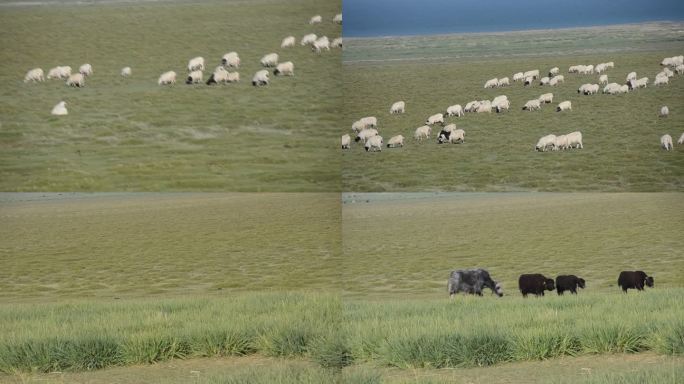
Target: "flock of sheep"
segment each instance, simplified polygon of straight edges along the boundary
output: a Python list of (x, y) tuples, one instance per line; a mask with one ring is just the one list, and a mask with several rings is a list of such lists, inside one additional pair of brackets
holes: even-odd
[[(93, 68), (91, 64), (82, 64), (77, 73), (72, 73), (71, 66), (58, 66), (49, 70), (46, 78), (41, 68), (35, 68), (28, 71), (24, 78), (24, 83), (33, 82), (43, 82), (47, 79), (65, 79), (67, 86), (80, 88), (85, 86), (85, 79), (93, 74)], [(239, 71), (232, 71), (240, 67), (240, 58), (237, 52), (228, 52), (221, 58), (220, 65), (216, 67), (206, 82), (207, 85), (232, 83), (240, 81)], [(316, 53), (333, 48), (342, 48), (342, 38), (334, 38), (331, 43), (327, 36), (318, 36), (313, 33), (303, 36), (300, 42), (301, 46), (311, 46), (311, 50)], [(261, 58), (260, 63), (263, 67), (272, 68), (274, 76), (294, 76), (294, 65), (292, 61), (279, 63), (279, 53), (268, 53)], [(188, 73), (185, 84), (195, 84), (203, 82), (203, 72), (205, 68), (205, 59), (200, 56), (189, 60), (187, 67)], [(256, 72), (252, 78), (252, 85), (256, 87), (268, 85), (270, 81), (269, 70), (264, 69)], [(177, 73), (173, 70), (161, 73), (157, 82), (159, 86), (176, 84)], [(68, 114), (65, 101), (60, 101), (51, 111), (51, 115), (60, 116)], [(290, 48), (295, 46), (296, 40), (294, 36), (286, 36), (281, 43), (281, 48)], [(128, 77), (132, 75), (132, 68), (127, 66), (121, 69), (120, 73), (121, 77)], [(322, 23), (322, 15), (314, 15), (309, 21), (310, 25)], [(342, 13), (335, 15), (332, 19), (333, 23), (342, 24)]]
[[(456, 128), (454, 123), (445, 126), (445, 117), (460, 117), (467, 113), (487, 113), (508, 111), (511, 105), (507, 95), (501, 95), (491, 100), (478, 100), (470, 101), (463, 107), (459, 104), (449, 106), (444, 113), (437, 113), (428, 117), (424, 125), (414, 129), (414, 139), (418, 141), (429, 139), (433, 125), (440, 124), (442, 128), (438, 135), (438, 143), (463, 143), (465, 139), (465, 130)], [(598, 94), (601, 85), (605, 84), (602, 93), (607, 94), (618, 94), (625, 93), (647, 86), (649, 80), (646, 76), (638, 79), (636, 72), (629, 73), (624, 84), (608, 83), (608, 75), (604, 73), (610, 68), (614, 68), (614, 61), (592, 65), (574, 65), (569, 67), (568, 73), (585, 74), (599, 74), (599, 82), (595, 84), (588, 83), (580, 86), (577, 92), (584, 95)], [(384, 142), (378, 131), (377, 117), (372, 116), (360, 118), (351, 125), (356, 136), (354, 141), (363, 142), (366, 152), (381, 151)], [(549, 134), (540, 138), (535, 147), (536, 151), (561, 150), (583, 147), (581, 132), (577, 131), (564, 135)], [(558, 66), (550, 69), (547, 76), (540, 78), (540, 71), (536, 69), (516, 73), (512, 76), (513, 82), (522, 82), (525, 87), (531, 86), (538, 80), (541, 86), (558, 86), (566, 81)], [(662, 59), (663, 70), (656, 74), (653, 85), (666, 85), (674, 75), (684, 73), (684, 55)], [(526, 102), (522, 110), (533, 111), (541, 109), (543, 105), (553, 103), (553, 93), (545, 93), (538, 97)], [(497, 88), (511, 85), (508, 77), (488, 79), (483, 88)], [(399, 101), (392, 104), (389, 110), (390, 114), (404, 114), (406, 107), (406, 101)], [(387, 143), (387, 148), (403, 147), (404, 135), (395, 135)], [(673, 148), (672, 137), (667, 133), (661, 137), (661, 147), (667, 151)], [(572, 101), (566, 100), (557, 104), (555, 110), (559, 112), (572, 110)], [(349, 149), (351, 145), (351, 136), (345, 133), (341, 139), (341, 149)], [(669, 107), (662, 106), (659, 115), (666, 118), (669, 114)], [(679, 137), (678, 144), (684, 144), (684, 133)]]

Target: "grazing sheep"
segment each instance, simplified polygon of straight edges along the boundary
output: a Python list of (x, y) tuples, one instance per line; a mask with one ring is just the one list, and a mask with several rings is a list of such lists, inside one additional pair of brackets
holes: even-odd
[(540, 138), (538, 142), (535, 147), (535, 150), (538, 151), (545, 152), (550, 145), (553, 150), (554, 146), (555, 146), (556, 136), (552, 134), (550, 134)]
[(442, 113), (438, 113), (433, 115), (432, 115), (426, 120), (425, 124), (428, 125), (433, 125), (439, 123), (444, 126), (444, 118)]
[(351, 138), (349, 134), (343, 134), (341, 138), (341, 145), (342, 149), (348, 149), (350, 148)]
[(665, 74), (668, 78), (670, 78), (674, 77), (674, 72), (668, 68), (666, 66), (661, 72)]
[(403, 101), (398, 101), (394, 103), (393, 103), (390, 109), (390, 114), (403, 114), (405, 111), (405, 102)]
[(550, 80), (550, 78), (548, 77), (542, 77), (540, 80), (540, 85), (548, 85)]
[(477, 110), (477, 113), (491, 113), (492, 107), (492, 105), (490, 101), (488, 100), (484, 100), (483, 102), (482, 100)]
[(509, 78), (508, 77), (504, 77), (499, 79), (497, 85), (498, 87), (509, 86), (510, 84)]
[(333, 22), (338, 24), (342, 24), (342, 13), (338, 13), (340, 14), (336, 14), (333, 18)]
[(556, 109), (557, 113), (558, 112), (569, 110), (572, 110), (571, 103), (570, 101), (564, 101), (560, 103), (559, 104)]
[(464, 112), (474, 112), (479, 108), (480, 102), (480, 101), (475, 100), (477, 101), (472, 101), (466, 104), (465, 109), (464, 107)]
[(565, 135), (567, 142), (567, 148), (576, 148), (583, 149), (582, 137), (582, 133), (580, 131), (576, 131), (569, 134)]
[(655, 80), (653, 84), (655, 85), (659, 85), (668, 84), (669, 82), (669, 80), (667, 76), (656, 76)]
[(504, 94), (503, 96), (499, 96), (492, 101), (491, 106), (495, 109), (497, 113), (499, 113), (505, 110), (508, 111), (510, 108), (510, 102), (507, 97)]
[(85, 86), (85, 79), (84, 75), (80, 73), (75, 73), (77, 74), (73, 74), (67, 79), (66, 84), (67, 86), (78, 87), (80, 88)]
[(455, 125), (453, 130), (449, 130), (443, 129), (440, 133), (438, 137), (438, 144), (446, 143), (448, 142), (453, 144), (462, 143), (464, 142), (465, 135), (465, 131), (461, 129), (455, 129)]
[(620, 84), (614, 83), (608, 83), (603, 89), (603, 93), (614, 94), (619, 93), (621, 88)]
[(682, 133), (682, 134), (678, 140), (677, 143), (681, 145), (684, 144), (684, 133)]
[(284, 38), (281, 43), (281, 48), (294, 47), (295, 45), (295, 37), (293, 36), (289, 36), (285, 38)]
[(526, 71), (523, 75), (524, 78), (531, 77), (534, 79), (540, 78), (539, 77), (539, 70), (537, 69), (535, 70)]
[(131, 67), (124, 67), (123, 69), (122, 67), (120, 74), (122, 77), (126, 77), (131, 76), (132, 72), (132, 71)]
[(585, 67), (585, 71), (582, 73), (586, 74), (590, 74), (593, 73), (594, 69), (594, 65), (588, 65), (586, 66)]
[(355, 139), (356, 142), (362, 141), (365, 143), (371, 137), (378, 135), (378, 131), (375, 129), (371, 128), (367, 128), (360, 131), (357, 135)]
[(583, 91), (584, 96), (585, 95), (589, 95), (598, 93), (599, 89), (599, 85), (597, 84), (585, 84), (586, 86)]
[(508, 100), (508, 97), (505, 95), (498, 95), (500, 96), (496, 96), (491, 102), (492, 107), (494, 108), (496, 105), (505, 100)]
[(278, 65), (278, 61), (279, 57), (277, 53), (270, 53), (263, 56), (260, 61), (261, 65), (265, 67), (274, 67)]
[(675, 71), (678, 74), (683, 74), (684, 72), (684, 64), (681, 64), (676, 66)]
[(333, 41), (330, 44), (331, 47), (336, 48), (342, 48), (343, 46), (343, 38), (341, 37), (331, 40)]
[(198, 70), (190, 72), (186, 80), (186, 84), (192, 84), (201, 83), (203, 80), (203, 73), (201, 70)]
[(548, 85), (553, 86), (559, 85), (558, 84), (560, 79), (558, 78), (563, 76), (561, 75), (553, 77), (549, 80)]
[(599, 77), (599, 84), (607, 84), (608, 82), (608, 76), (605, 74), (604, 74)]
[(300, 43), (303, 46), (307, 45), (311, 45), (316, 41), (317, 37), (317, 35), (312, 33), (310, 34), (308, 34), (303, 37)]
[(320, 53), (322, 49), (330, 50), (330, 44), (329, 40), (327, 36), (323, 36), (319, 38), (312, 44), (312, 51), (316, 53)]
[(669, 134), (664, 134), (666, 135), (661, 136), (660, 140), (662, 148), (668, 151), (673, 149), (673, 145), (672, 138)]
[(441, 129), (441, 132), (452, 132), (456, 130), (457, 128), (456, 124), (454, 123), (452, 123), (445, 126)]
[(524, 74), (521, 72), (517, 72), (519, 73), (515, 73), (512, 77), (513, 81), (515, 82), (524, 80)]
[(606, 70), (606, 64), (604, 63), (599, 63), (601, 64), (597, 64), (594, 68), (594, 73), (599, 74), (600, 74)]
[(360, 119), (356, 121), (352, 124), (352, 130), (355, 132), (359, 132), (364, 129), (368, 128), (372, 128), (376, 126), (377, 126), (377, 119), (378, 118), (370, 116), (372, 117), (365, 117)]
[(526, 86), (531, 86), (533, 84), (534, 78), (532, 77), (525, 77), (523, 85)]
[(380, 151), (382, 150), (383, 140), (382, 136), (376, 135), (375, 136), (369, 137), (366, 141), (364, 147), (367, 152)]
[(540, 100), (538, 99), (533, 99), (535, 100), (530, 100), (524, 105), (522, 109), (525, 110), (531, 111), (535, 110), (539, 110), (541, 107)]
[(610, 61), (612, 62), (609, 62), (605, 63), (607, 69), (608, 68), (614, 68), (614, 62)]
[(67, 116), (68, 112), (66, 108), (66, 102), (64, 101), (60, 101), (59, 103), (55, 105), (51, 111), (51, 115), (61, 116), (66, 114)]
[(25, 76), (24, 81), (25, 83), (30, 81), (35, 82), (41, 82), (45, 80), (43, 70), (40, 68), (36, 68), (28, 71)]
[(404, 140), (404, 136), (402, 135), (398, 135), (391, 137), (387, 144), (387, 148), (403, 147)]
[(455, 116), (460, 117), (464, 115), (463, 107), (459, 104), (455, 104), (448, 107), (446, 113), (444, 113), (448, 116)]
[(47, 78), (48, 80), (53, 78), (58, 79), (67, 79), (71, 74), (72, 70), (70, 66), (58, 66), (53, 68), (52, 68), (48, 71)]
[(431, 132), (431, 128), (429, 125), (426, 125), (416, 128), (414, 135), (414, 138), (419, 141), (421, 141), (424, 137), (425, 139), (429, 138)]
[(560, 136), (556, 136), (554, 143), (553, 151), (563, 150), (568, 148), (568, 140), (566, 135), (558, 135)]
[(206, 83), (207, 85), (218, 84), (225, 84), (235, 82), (239, 82), (240, 77), (238, 72), (229, 72), (222, 66), (218, 66), (209, 78)]
[(494, 78), (487, 81), (486, 82), (484, 86), (485, 90), (487, 88), (493, 88), (497, 87), (498, 83), (498, 79), (496, 78)]
[(233, 51), (234, 52), (229, 52), (223, 55), (222, 58), (221, 63), (224, 67), (233, 68), (239, 68), (240, 64), (240, 59), (238, 53)]
[(269, 84), (269, 72), (266, 70), (261, 70), (256, 72), (252, 79), (252, 85), (256, 87), (257, 86), (264, 86)]
[(173, 84), (175, 84), (176, 80), (176, 72), (172, 71), (170, 71), (163, 73), (158, 79), (158, 85)]
[(281, 63), (277, 65), (277, 66), (273, 72), (274, 75), (293, 76), (294, 76), (294, 64), (290, 61), (286, 61), (288, 62)]
[(629, 82), (631, 80), (635, 80), (637, 79), (637, 75), (636, 72), (631, 72), (627, 75), (626, 80), (626, 82)]
[(550, 69), (548, 75), (550, 77), (554, 77), (559, 74), (559, 70), (560, 71), (558, 67), (554, 67)]
[(553, 97), (554, 97), (553, 93), (544, 93), (546, 94), (542, 94), (538, 99), (540, 103), (552, 103), (553, 101)]
[(312, 24), (317, 24), (322, 22), (322, 16), (320, 15), (316, 15), (310, 18), (309, 24), (314, 25)]
[(659, 116), (662, 117), (667, 117), (669, 114), (669, 108), (667, 106), (663, 106), (660, 110), (660, 112)]
[(85, 64), (84, 64), (79, 67), (79, 73), (83, 74), (84, 76), (88, 76), (92, 75), (93, 72), (92, 65), (87, 63)]
[(204, 58), (202, 57), (196, 57), (189, 60), (187, 68), (189, 73), (190, 72), (197, 70), (204, 70)]

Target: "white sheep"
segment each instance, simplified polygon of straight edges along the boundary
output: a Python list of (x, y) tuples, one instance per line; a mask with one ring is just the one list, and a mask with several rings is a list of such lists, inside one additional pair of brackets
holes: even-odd
[(498, 82), (497, 86), (499, 87), (508, 86), (510, 85), (510, 81), (508, 77), (503, 77), (498, 80)]
[(71, 74), (72, 70), (70, 66), (58, 66), (53, 68), (52, 68), (48, 71), (47, 78), (48, 80), (53, 78), (60, 79), (67, 79)]
[(664, 134), (666, 135), (661, 136), (660, 140), (662, 148), (668, 151), (673, 149), (673, 144), (672, 137), (668, 134)]
[(606, 70), (606, 64), (604, 63), (599, 63), (601, 64), (597, 64), (594, 68), (594, 73), (599, 74), (600, 74)]
[(341, 138), (341, 145), (342, 149), (349, 149), (350, 147), (351, 142), (351, 138), (349, 134), (343, 134)]
[(203, 80), (203, 73), (201, 70), (197, 70), (189, 73), (187, 78), (186, 80), (186, 84), (192, 84), (201, 83)]
[(273, 73), (274, 75), (293, 76), (294, 76), (294, 64), (290, 61), (289, 61), (282, 63), (278, 64)]
[(378, 135), (376, 135), (369, 138), (368, 139), (365, 143), (364, 147), (367, 152), (380, 151), (382, 150), (383, 140), (382, 136)]
[(264, 86), (269, 84), (269, 72), (266, 70), (261, 70), (256, 72), (252, 79), (252, 85), (256, 87), (257, 86)]
[(675, 77), (674, 76), (674, 72), (668, 68), (666, 67), (667, 68), (663, 68), (662, 73), (663, 73), (669, 78)]
[(460, 104), (456, 104), (448, 107), (446, 113), (444, 113), (448, 116), (455, 116), (460, 117), (464, 115), (464, 111), (461, 105)]
[(508, 99), (506, 95), (500, 95), (496, 97), (491, 101), (491, 106), (492, 108), (496, 108), (497, 105), (505, 101), (508, 101)]
[(550, 78), (548, 77), (542, 77), (540, 80), (540, 85), (548, 85), (550, 80)]
[(429, 116), (425, 123), (427, 125), (433, 125), (439, 123), (444, 126), (444, 118), (442, 113), (438, 113), (433, 115)]
[(80, 88), (85, 86), (85, 79), (84, 75), (80, 73), (75, 73), (77, 74), (73, 74), (67, 79), (66, 84), (67, 86), (78, 87)]
[(558, 112), (569, 110), (572, 110), (571, 103), (570, 101), (564, 101), (560, 103), (559, 103), (556, 109), (557, 113)]
[(340, 14), (336, 14), (333, 18), (333, 22), (338, 24), (342, 24), (342, 13), (338, 13)]
[(546, 94), (542, 94), (538, 99), (540, 103), (545, 103), (549, 104), (553, 102), (553, 97), (554, 97), (553, 93), (544, 93)]
[(607, 84), (608, 82), (608, 76), (606, 74), (602, 74), (599, 78), (599, 84)]
[(85, 76), (89, 76), (93, 74), (93, 69), (91, 64), (86, 63), (86, 64), (81, 65), (79, 68), (79, 73), (83, 74)]
[(583, 84), (578, 91), (579, 92), (583, 93), (585, 95), (589, 95), (598, 93), (599, 89), (599, 85), (597, 84)]
[(556, 137), (554, 141), (553, 151), (563, 150), (568, 148), (568, 140), (566, 135), (560, 135)]
[(293, 36), (289, 36), (285, 38), (284, 38), (281, 43), (281, 48), (294, 47), (295, 45), (295, 37)]
[(429, 125), (426, 125), (416, 128), (414, 135), (414, 138), (419, 141), (421, 141), (424, 137), (425, 139), (429, 138), (431, 132), (431, 128)]
[(207, 85), (218, 84), (224, 84), (236, 82), (239, 82), (240, 77), (238, 72), (229, 72), (222, 66), (218, 66), (209, 78), (206, 83)]
[(404, 136), (402, 135), (398, 135), (391, 137), (389, 141), (387, 143), (387, 147), (390, 148), (403, 147), (404, 141)]
[(442, 130), (448, 132), (448, 139), (444, 133), (440, 133), (440, 135), (438, 139), (438, 143), (443, 143), (448, 142), (454, 144), (460, 143), (464, 143), (465, 137), (465, 131), (462, 129), (455, 129), (448, 131), (445, 129)]
[(556, 136), (552, 134), (551, 134), (544, 136), (539, 139), (537, 145), (536, 143), (535, 150), (538, 151), (545, 152), (549, 146), (551, 146), (553, 150), (555, 144)]
[(639, 79), (630, 81), (629, 85), (630, 85), (631, 88), (638, 88), (647, 87), (648, 82), (649, 78), (648, 77), (644, 77)]
[(675, 67), (675, 72), (678, 74), (683, 74), (684, 72), (684, 64), (680, 64)]
[(163, 73), (158, 79), (158, 85), (175, 84), (176, 80), (176, 72), (172, 71), (170, 71)]
[(562, 78), (562, 75), (557, 76), (553, 77), (549, 80), (548, 85), (553, 86), (559, 85), (558, 84), (560, 80), (559, 78)]
[(330, 45), (333, 48), (342, 48), (343, 46), (343, 39), (344, 38), (341, 37), (333, 39)]
[(530, 76), (524, 79), (523, 85), (525, 86), (529, 86), (533, 85), (534, 78)]
[(560, 71), (558, 67), (554, 67), (550, 69), (548, 74), (550, 78), (551, 77), (554, 77), (558, 75)]
[(567, 143), (567, 148), (576, 148), (583, 149), (582, 137), (582, 133), (580, 131), (576, 131), (566, 135), (565, 134)]
[(317, 39), (317, 35), (313, 33), (312, 33), (304, 36), (303, 37), (301, 40), (300, 44), (303, 46), (308, 45), (312, 45), (316, 40)]
[(534, 79), (540, 78), (539, 77), (539, 70), (537, 69), (534, 70), (526, 71), (523, 75), (524, 78), (531, 77)]
[(533, 99), (535, 100), (530, 100), (524, 105), (522, 109), (525, 110), (531, 111), (535, 110), (539, 110), (541, 107), (540, 100), (538, 99)]
[(661, 107), (659, 115), (661, 117), (667, 117), (669, 114), (669, 108), (666, 106), (662, 106), (664, 107)]
[(277, 66), (279, 57), (277, 53), (270, 53), (263, 56), (260, 61), (261, 65), (265, 67), (273, 67)]
[(40, 68), (36, 68), (29, 70), (26, 74), (24, 80), (25, 83), (30, 81), (35, 82), (41, 82), (45, 80), (43, 70)]
[(502, 100), (495, 105), (494, 104), (494, 109), (495, 107), (497, 113), (500, 113), (505, 110), (508, 111), (510, 108), (510, 101), (507, 99), (503, 100)]
[(187, 66), (188, 72), (191, 72), (197, 70), (204, 70), (204, 58), (202, 57), (196, 57), (191, 59), (190, 59)]
[(614, 83), (608, 83), (603, 89), (603, 93), (614, 94), (619, 93), (621, 88), (620, 84)]
[(329, 40), (327, 36), (323, 36), (316, 39), (316, 40), (312, 45), (312, 51), (316, 53), (320, 53), (323, 49), (330, 50), (330, 44)]
[(659, 85), (668, 84), (669, 82), (669, 80), (667, 76), (656, 76), (655, 80), (653, 84), (655, 85)]
[(484, 101), (481, 101), (479, 106), (477, 110), (477, 113), (491, 113), (492, 108), (492, 104), (491, 101), (487, 100), (482, 100)]
[(614, 68), (614, 62), (610, 61), (612, 62), (609, 62), (605, 63), (607, 69), (608, 68)]
[(362, 141), (365, 143), (371, 137), (378, 135), (378, 131), (376, 129), (372, 128), (368, 128), (360, 131), (357, 135), (355, 139), (356, 142)]
[(229, 68), (239, 68), (240, 64), (240, 60), (239, 56), (237, 52), (232, 51), (227, 53), (222, 56), (221, 65), (222, 65)]
[(514, 82), (519, 81), (525, 80), (522, 72), (518, 72), (513, 75), (512, 78)]
[(678, 140), (677, 143), (681, 145), (684, 144), (684, 131)]
[(66, 102), (64, 101), (60, 101), (59, 103), (55, 105), (51, 111), (51, 115), (61, 116), (62, 115), (68, 115), (68, 112), (66, 108)]
[(377, 118), (373, 116), (368, 116), (360, 119), (360, 122), (367, 128), (373, 128), (378, 126)]
[(627, 75), (626, 80), (626, 82), (629, 82), (631, 80), (635, 80), (637, 79), (637, 75), (636, 72), (631, 72)]
[(120, 74), (122, 77), (126, 77), (131, 76), (132, 72), (132, 71), (131, 67), (124, 67), (123, 69), (122, 67)]
[(476, 100), (474, 101), (468, 102), (464, 108), (464, 112), (474, 112), (479, 108), (480, 102)]
[(405, 102), (403, 101), (398, 101), (394, 103), (393, 103), (390, 109), (390, 114), (401, 114), (405, 113)]
[(493, 88), (497, 87), (498, 83), (498, 79), (496, 78), (494, 78), (487, 81), (486, 82), (484, 86), (484, 88)]
[(310, 18), (309, 24), (314, 25), (312, 24), (317, 24), (322, 22), (322, 16), (320, 15), (316, 15)]

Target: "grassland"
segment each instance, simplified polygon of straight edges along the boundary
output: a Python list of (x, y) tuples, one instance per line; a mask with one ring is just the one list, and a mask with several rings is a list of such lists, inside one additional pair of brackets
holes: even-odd
[[(387, 139), (396, 134), (403, 134), (408, 140), (403, 148), (368, 154), (358, 144), (343, 154), (342, 178), (345, 191), (615, 191), (663, 191), (682, 190), (684, 159), (682, 145), (669, 152), (659, 150), (659, 137), (667, 132), (676, 139), (684, 132), (684, 114), (680, 110), (684, 96), (684, 83), (679, 75), (663, 88), (651, 86), (625, 95), (578, 95), (576, 91), (581, 84), (598, 81), (598, 75), (578, 75), (565, 73), (570, 65), (615, 61), (615, 68), (607, 71), (609, 81), (622, 83), (629, 72), (634, 71), (653, 80), (663, 57), (681, 54), (684, 48), (681, 23), (511, 33), (360, 39), (347, 39), (343, 58), (344, 78), (344, 126), (340, 133), (347, 132), (355, 120), (363, 116), (378, 116), (380, 134)], [(500, 114), (470, 114), (446, 119), (467, 131), (464, 145), (436, 145), (435, 131), (429, 141), (419, 143), (413, 140), (413, 132), (431, 114), (443, 112), (452, 104), (464, 105), (471, 100), (491, 99), (500, 94), (506, 94), (511, 102), (511, 111)], [(500, 89), (483, 89), (484, 81), (494, 77), (511, 77), (515, 72), (538, 68), (543, 73), (557, 65), (567, 81), (556, 87), (534, 85), (525, 89), (519, 82)], [(583, 132), (585, 149), (578, 151), (535, 153), (534, 146), (538, 138), (549, 133), (561, 134), (577, 131)], [(554, 92), (554, 103), (538, 112), (521, 111), (525, 102), (547, 92)], [(390, 116), (389, 107), (396, 100), (406, 100), (406, 114)], [(555, 105), (565, 99), (574, 103), (570, 113), (555, 113)], [(672, 113), (666, 120), (657, 117), (661, 105), (668, 105)]]
[[(341, 34), (341, 27), (330, 20), (340, 9), (340, 1), (282, 0), (229, 1), (99, 2), (53, 2), (38, 6), (15, 6), (0, 3), (0, 80), (3, 85), (0, 95), (0, 191), (338, 191), (340, 155), (333, 150), (338, 134), (329, 128), (338, 125), (341, 101), (340, 50), (315, 55), (308, 47), (280, 48), (281, 39), (292, 34), (298, 39), (310, 32), (335, 38)], [(224, 86), (184, 85), (187, 60), (202, 55), (207, 61), (205, 80), (226, 52), (235, 50), (241, 56), (241, 83)], [(23, 84), (23, 76), (30, 68), (69, 65), (75, 69), (88, 61), (95, 70), (83, 89), (67, 88), (63, 81), (54, 80), (38, 84)], [(280, 60), (295, 62), (295, 78), (275, 78), (269, 87), (252, 88), (251, 77), (260, 68), (259, 59), (270, 51), (280, 53)], [(160, 88), (156, 82), (159, 74), (174, 69), (179, 76), (177, 85)], [(68, 102), (69, 116), (57, 118), (50, 115), (51, 107), (61, 100)], [(314, 14), (323, 14), (324, 23), (312, 27), (307, 20)], [(132, 66), (133, 75), (125, 80), (119, 76), (121, 67)]]

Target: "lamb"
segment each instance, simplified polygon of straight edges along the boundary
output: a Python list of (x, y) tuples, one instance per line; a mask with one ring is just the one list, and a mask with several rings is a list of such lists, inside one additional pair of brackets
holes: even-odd
[(517, 72), (519, 73), (515, 73), (512, 77), (514, 82), (520, 81), (524, 80), (524, 74), (521, 72)]
[(669, 134), (664, 134), (666, 135), (661, 136), (660, 140), (661, 144), (661, 147), (666, 150), (669, 151), (673, 149), (673, 145), (672, 138)]
[(295, 45), (295, 37), (293, 36), (289, 36), (285, 38), (284, 38), (281, 43), (281, 48), (294, 47)]
[(559, 104), (556, 109), (557, 112), (565, 111), (566, 110), (572, 110), (570, 101), (564, 101), (560, 103)]
[(552, 134), (550, 134), (540, 138), (538, 142), (535, 147), (535, 151), (545, 152), (550, 145), (552, 149), (555, 147), (556, 136)]
[(431, 127), (427, 125), (425, 125), (420, 127), (416, 128), (414, 135), (414, 138), (419, 141), (420, 141), (424, 138), (429, 138), (431, 131)]
[(317, 35), (312, 33), (310, 34), (308, 34), (303, 37), (300, 43), (303, 46), (307, 45), (311, 45), (316, 41), (317, 37)]
[(662, 117), (667, 117), (669, 114), (669, 108), (666, 106), (661, 107), (661, 108), (659, 116)]
[(341, 138), (341, 145), (342, 149), (348, 149), (350, 148), (351, 138), (349, 134), (343, 134)]
[(93, 72), (92, 65), (87, 63), (85, 64), (84, 64), (79, 67), (79, 73), (83, 74), (84, 76), (88, 76), (92, 75)]
[(274, 67), (278, 65), (278, 59), (279, 57), (277, 53), (270, 53), (263, 56), (260, 61), (261, 65), (265, 67)]
[(186, 80), (186, 84), (194, 84), (199, 83), (203, 81), (203, 74), (201, 70), (198, 70), (190, 72)]
[(376, 135), (375, 136), (369, 137), (365, 143), (364, 147), (367, 152), (380, 151), (382, 150), (383, 140), (382, 136)]
[(51, 111), (51, 115), (61, 116), (66, 114), (67, 116), (68, 112), (66, 108), (66, 102), (64, 101), (60, 101), (59, 103), (55, 105)]
[(486, 82), (484, 86), (484, 88), (493, 88), (497, 87), (498, 83), (498, 79), (496, 78), (494, 78), (487, 81)]
[(433, 125), (439, 123), (442, 125), (444, 125), (444, 118), (442, 113), (438, 113), (433, 115), (432, 115), (427, 119), (425, 124), (428, 125)]
[(240, 59), (238, 53), (233, 51), (234, 52), (229, 52), (225, 54), (222, 56), (221, 65), (228, 68), (239, 68), (240, 64)]
[(122, 67), (120, 74), (122, 77), (126, 77), (131, 76), (132, 72), (131, 67), (124, 67), (123, 69)]
[(204, 58), (202, 57), (196, 57), (189, 60), (187, 68), (189, 73), (190, 72), (197, 70), (204, 70)]
[(553, 101), (553, 93), (544, 93), (546, 94), (542, 94), (538, 99), (540, 103), (552, 103)]
[(309, 24), (314, 25), (312, 24), (317, 24), (322, 22), (322, 16), (320, 15), (316, 15), (310, 18)]
[(567, 142), (567, 148), (576, 148), (583, 149), (582, 139), (582, 135), (580, 131), (576, 131), (569, 134), (565, 135)]
[(607, 84), (608, 82), (608, 76), (605, 74), (604, 74), (599, 77), (599, 84)]
[(279, 75), (288, 76), (294, 76), (294, 64), (290, 61), (289, 61), (282, 63), (278, 64), (276, 68), (273, 72), (275, 76)]
[(27, 72), (24, 79), (24, 83), (26, 83), (30, 81), (33, 82), (43, 82), (45, 79), (43, 70), (40, 68), (34, 68), (36, 69), (32, 69)]
[(331, 40), (333, 41), (330, 44), (331, 47), (336, 48), (342, 48), (343, 46), (343, 38), (341, 37)]
[(390, 114), (403, 114), (405, 111), (405, 102), (403, 101), (398, 101), (394, 103), (393, 103), (390, 109)]
[(455, 116), (460, 117), (464, 115), (463, 107), (459, 104), (455, 104), (448, 107), (446, 112), (444, 113), (448, 116)]
[(550, 69), (548, 75), (550, 77), (554, 77), (559, 74), (559, 69), (558, 67), (554, 67)]
[(72, 70), (70, 66), (59, 66), (52, 68), (48, 71), (47, 80), (55, 78), (62, 79), (67, 79), (71, 74)]
[(333, 18), (333, 22), (338, 24), (342, 24), (342, 14), (340, 13), (338, 14), (336, 14)]
[(80, 73), (77, 73), (70, 76), (69, 77), (66, 82), (66, 85), (69, 86), (76, 87), (80, 87), (78, 88), (84, 87), (85, 83), (85, 79), (84, 75)]
[(387, 147), (390, 148), (403, 147), (404, 137), (403, 135), (398, 135), (391, 137), (387, 144)]
[(312, 51), (318, 53), (320, 53), (322, 49), (330, 50), (330, 44), (329, 40), (326, 36), (322, 36), (315, 41), (312, 46)]
[(503, 77), (498, 80), (498, 84), (497, 85), (498, 87), (509, 86), (510, 84), (509, 78), (507, 77)]
[(531, 111), (535, 110), (539, 110), (541, 107), (540, 100), (538, 99), (533, 99), (535, 100), (530, 100), (524, 105), (522, 109), (525, 110)]
[(360, 131), (357, 135), (355, 139), (356, 142), (362, 141), (365, 143), (371, 137), (378, 135), (378, 131), (375, 129), (371, 128), (367, 128)]
[(252, 79), (252, 85), (256, 87), (257, 86), (264, 86), (269, 84), (269, 72), (266, 70), (261, 70), (256, 72)]
[(158, 79), (158, 85), (175, 84), (176, 80), (176, 72), (172, 71), (170, 71), (163, 73)]

